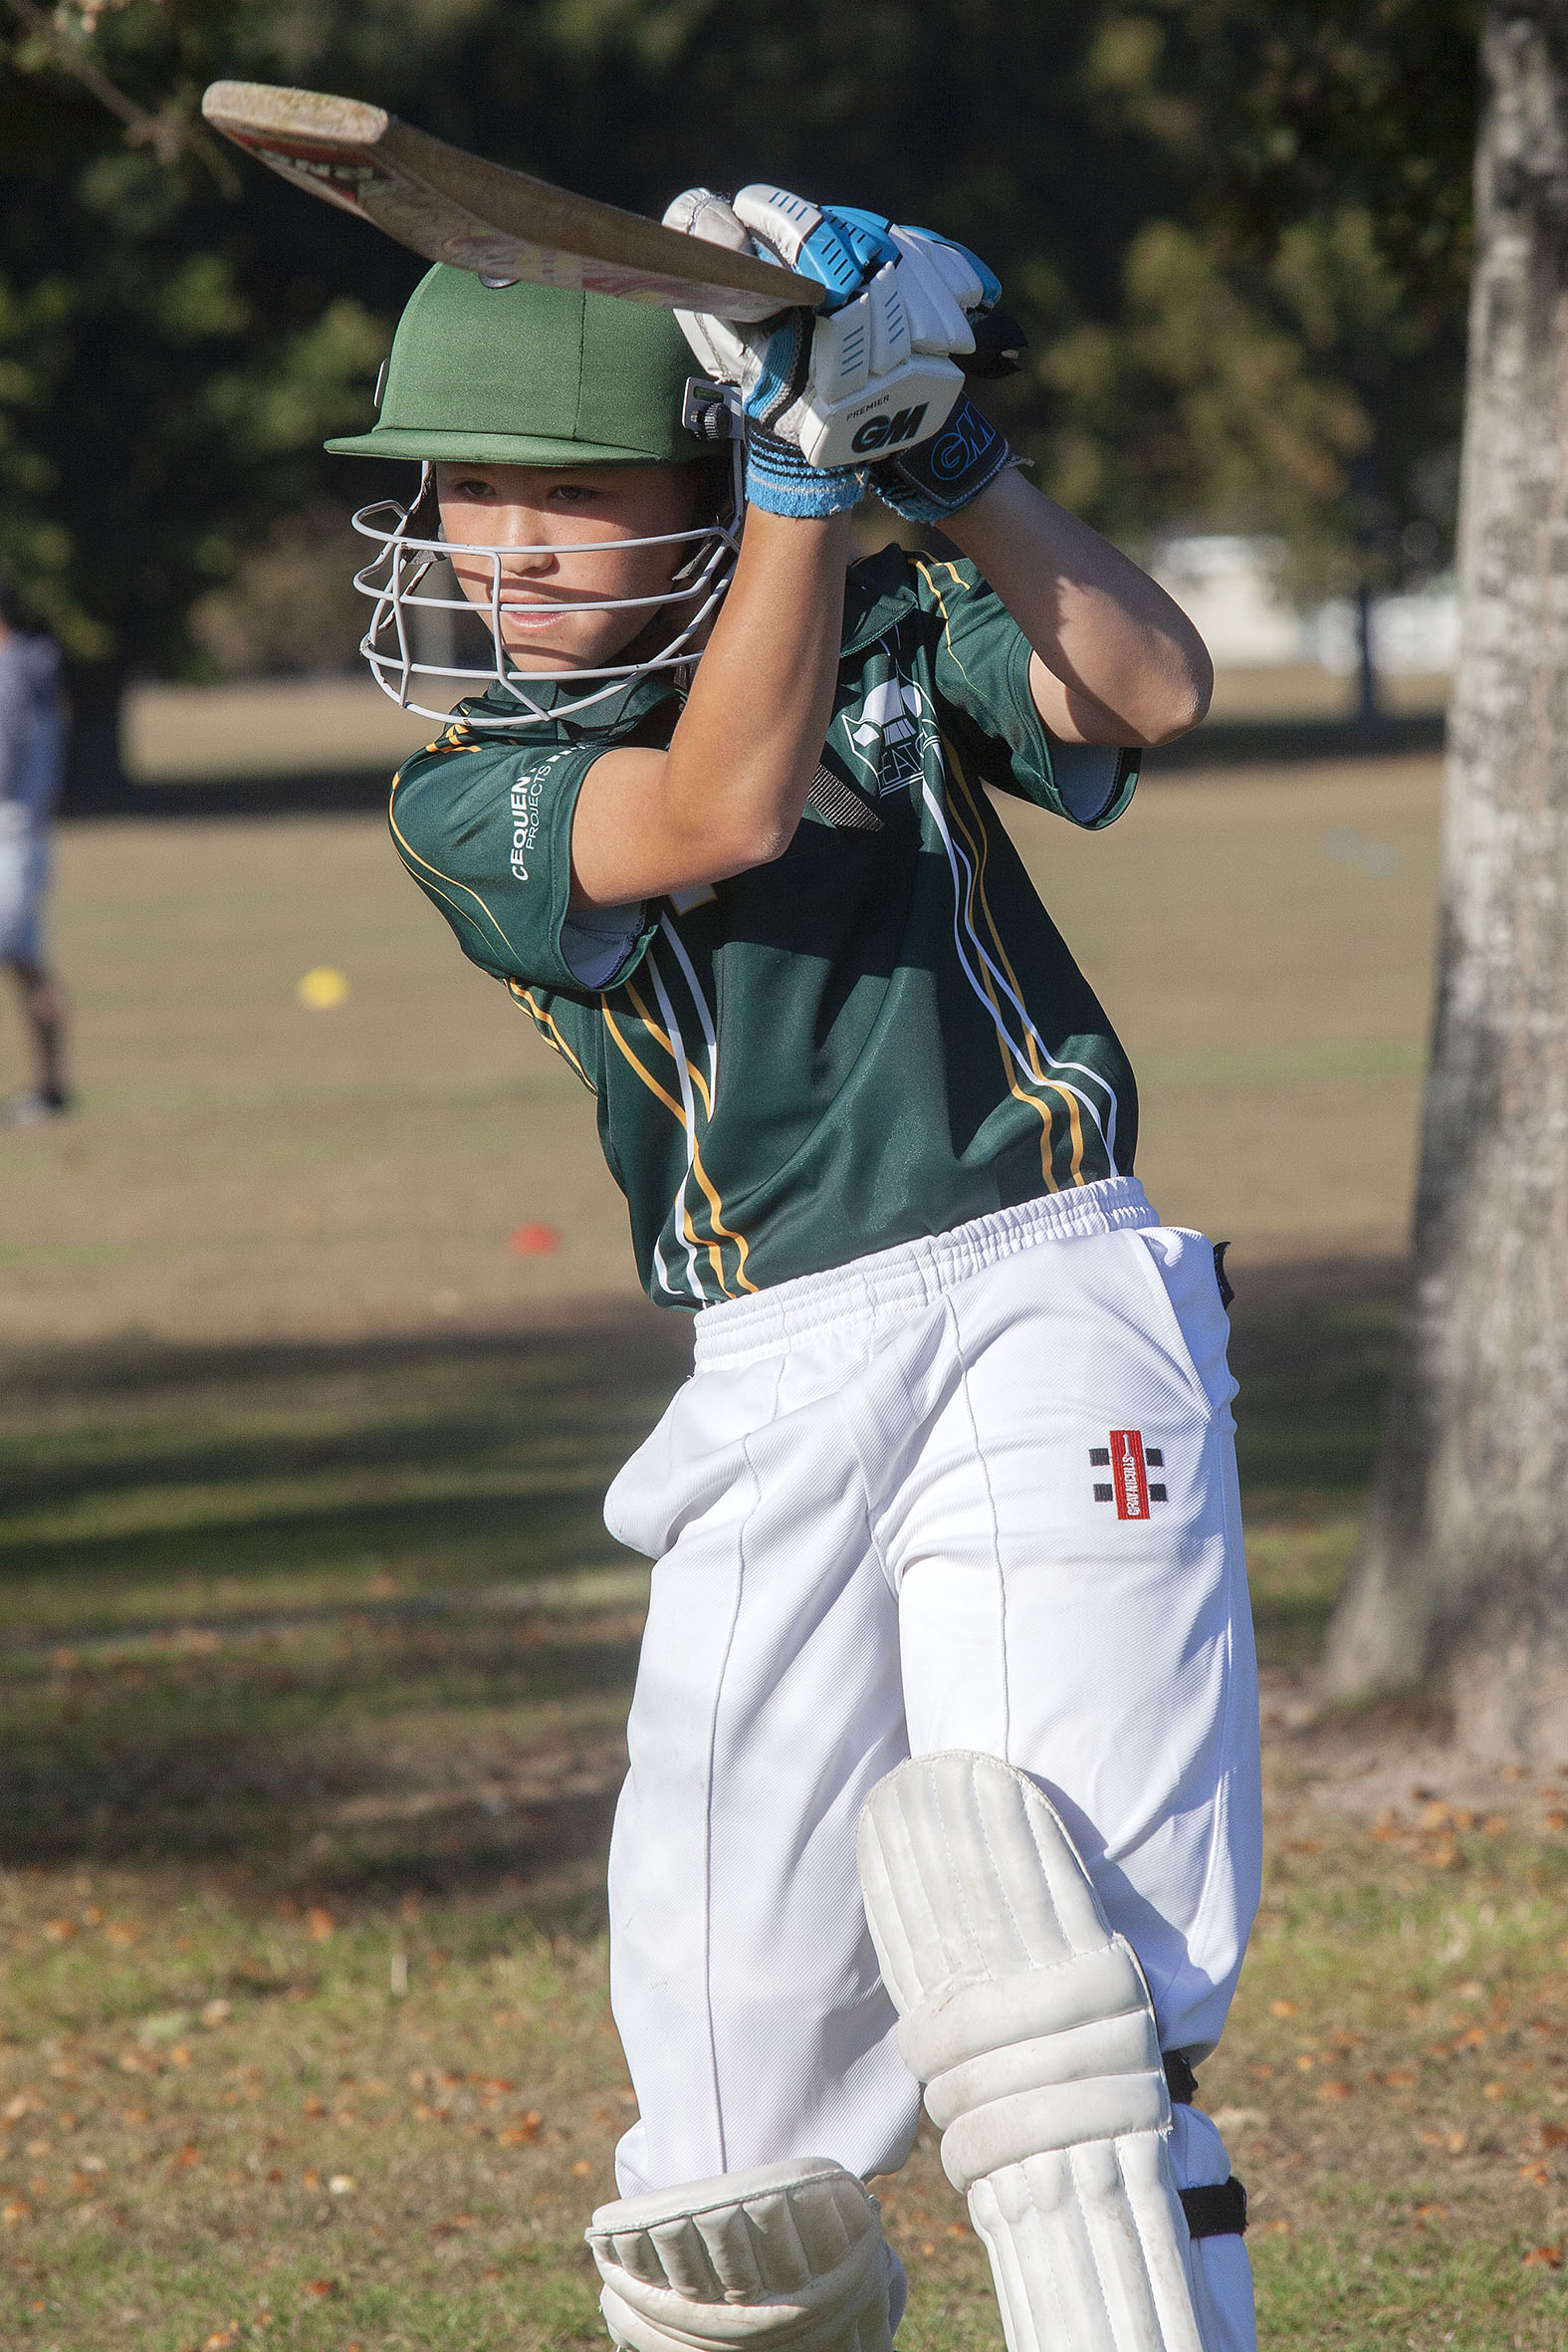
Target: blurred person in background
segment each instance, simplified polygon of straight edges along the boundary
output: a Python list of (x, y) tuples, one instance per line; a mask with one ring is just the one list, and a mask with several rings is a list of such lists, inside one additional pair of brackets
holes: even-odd
[(64, 1004), (59, 985), (44, 958), (41, 920), (48, 874), (50, 826), (61, 787), (67, 738), (61, 650), (52, 637), (29, 626), (23, 602), (12, 580), (0, 574), (0, 956), (16, 978), (35, 1067), (33, 1082), (0, 1104), (0, 1121), (13, 1126), (38, 1124), (65, 1114), (71, 1106), (64, 1075)]

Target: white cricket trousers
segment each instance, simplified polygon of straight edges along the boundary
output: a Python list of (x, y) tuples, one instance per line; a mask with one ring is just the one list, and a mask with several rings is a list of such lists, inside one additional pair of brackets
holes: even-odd
[[(623, 2196), (798, 2156), (832, 2156), (863, 2178), (899, 2169), (913, 2144), (920, 2093), (901, 2061), (858, 1892), (855, 1818), (877, 1780), (912, 1754), (958, 1748), (991, 1753), (1034, 1776), (1067, 1823), (1112, 1925), (1133, 1944), (1150, 1986), (1163, 2048), (1200, 2059), (1220, 2037), (1259, 1894), (1261, 1842), (1256, 1676), (1239, 1523), (1225, 1316), (1209, 1242), (1158, 1224), (1136, 1179), (1118, 1178), (1023, 1205), (699, 1314), (693, 1375), (609, 1490), (605, 1516), (612, 1534), (656, 1560), (609, 1865), (612, 2000), (641, 2114), (617, 2151)], [(1245, 2246), (1232, 2234), (1197, 2245), (1229, 2352), (1255, 2342)], [(1211, 2120), (1180, 2106), (1172, 2145), (1178, 2187), (1224, 2182), (1231, 2166)]]

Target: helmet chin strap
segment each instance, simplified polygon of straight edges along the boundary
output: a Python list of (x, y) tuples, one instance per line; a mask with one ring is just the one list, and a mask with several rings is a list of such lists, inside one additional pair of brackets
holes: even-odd
[[(389, 499), (353, 515), (353, 528), (379, 551), (354, 577), (354, 585), (372, 603), (372, 617), (360, 648), (379, 686), (399, 706), (439, 721), (450, 716), (451, 705), (417, 699), (425, 678), (466, 688), (462, 700), (503, 692), (517, 708), (467, 716), (465, 723), (478, 730), (510, 730), (544, 724), (560, 715), (560, 697), (567, 697), (573, 717), (647, 677), (666, 672), (672, 691), (684, 684), (706, 641), (709, 626), (733, 575), (745, 505), (737, 441), (726, 507), (715, 517), (677, 532), (627, 540), (579, 543), (579, 551), (660, 547), (680, 555), (665, 588), (648, 596), (574, 600), (574, 610), (646, 612), (627, 641), (610, 659), (577, 668), (528, 671), (505, 641), (503, 619), (503, 561), (508, 549), (446, 541), (436, 500), (434, 467), (426, 460), (418, 491), (407, 507)], [(424, 659), (412, 625), (420, 614), (455, 615), (489, 633), (493, 660), (484, 668), (456, 660)], [(473, 556), (490, 566), (491, 586), (488, 600), (435, 592), (429, 583), (436, 566), (458, 554)], [(530, 687), (551, 689), (548, 700), (537, 699)]]

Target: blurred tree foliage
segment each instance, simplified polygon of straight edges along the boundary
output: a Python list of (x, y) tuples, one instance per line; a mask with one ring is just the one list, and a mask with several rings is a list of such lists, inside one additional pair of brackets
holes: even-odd
[(1145, 0), (1103, 10), (1086, 61), (1084, 86), (1105, 124), (1126, 123), (1155, 143), (1183, 194), (1178, 210), (1153, 208), (1122, 254), (1121, 301), (1108, 316), (1066, 331), (1042, 356), (1041, 375), (1063, 397), (1054, 438), (1060, 491), (1124, 532), (1185, 510), (1217, 526), (1273, 527), (1288, 540), (1298, 587), (1386, 581), (1435, 572), (1452, 559), (1463, 385), (1480, 0)]
[[(0, 0), (0, 547), (70, 650), (94, 758), (128, 671), (178, 671), (200, 658), (189, 615), (271, 546), (275, 570), (300, 538), (288, 517), (330, 517), (362, 487), (356, 466), (321, 455), (323, 435), (367, 416), (374, 370), (418, 262), (240, 159), (215, 163), (189, 134), (204, 82), (221, 74), (333, 87), (385, 104), (440, 134), (611, 200), (654, 211), (682, 184), (765, 178), (874, 204), (965, 237), (996, 265), (1032, 341), (1026, 373), (995, 390), (999, 409), (1050, 488), (1128, 542), (1188, 526), (1279, 531), (1303, 581), (1437, 567), (1450, 544), (1460, 398), (1476, 7), (1467, 0)], [(68, 69), (97, 71), (143, 120), (122, 121)]]

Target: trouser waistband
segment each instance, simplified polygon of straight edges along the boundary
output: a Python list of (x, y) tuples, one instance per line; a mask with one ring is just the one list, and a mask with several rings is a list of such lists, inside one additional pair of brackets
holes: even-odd
[(1038, 1245), (1151, 1227), (1159, 1223), (1138, 1179), (1120, 1176), (1008, 1207), (935, 1236), (924, 1236), (816, 1275), (800, 1277), (751, 1295), (706, 1307), (695, 1317), (695, 1360), (698, 1370), (779, 1352), (795, 1340), (832, 1326), (914, 1311), (979, 1271)]

